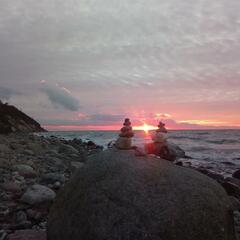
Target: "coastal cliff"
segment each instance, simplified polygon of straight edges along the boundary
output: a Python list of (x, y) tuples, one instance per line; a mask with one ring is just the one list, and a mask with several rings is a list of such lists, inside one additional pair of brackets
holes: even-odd
[(30, 117), (15, 107), (16, 106), (9, 105), (6, 103), (4, 104), (0, 99), (0, 134), (7, 134), (15, 132), (41, 132), (46, 131), (46, 130), (42, 128), (40, 124)]

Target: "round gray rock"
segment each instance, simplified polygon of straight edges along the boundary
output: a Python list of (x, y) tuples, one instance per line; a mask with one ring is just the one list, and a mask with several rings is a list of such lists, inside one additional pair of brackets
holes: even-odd
[(23, 164), (18, 164), (13, 166), (13, 170), (18, 172), (21, 176), (28, 178), (33, 178), (37, 176), (37, 174), (31, 166)]
[(54, 191), (47, 187), (42, 185), (35, 184), (27, 189), (27, 190), (23, 195), (21, 199), (22, 202), (32, 205), (44, 203), (53, 201), (56, 195)]
[(215, 181), (202, 174), (190, 169), (176, 166), (169, 162), (152, 157), (134, 157), (134, 151), (109, 150), (91, 157), (83, 168), (79, 169), (71, 180), (59, 194), (50, 212), (47, 233), (49, 240), (79, 240), (198, 240), (235, 240), (230, 201), (223, 188)]
[(175, 144), (170, 142), (162, 143), (154, 142), (149, 143), (145, 144), (145, 149), (148, 154), (154, 154), (161, 157), (161, 158), (166, 160), (173, 161), (180, 158), (184, 158), (185, 156), (185, 152), (180, 147)]

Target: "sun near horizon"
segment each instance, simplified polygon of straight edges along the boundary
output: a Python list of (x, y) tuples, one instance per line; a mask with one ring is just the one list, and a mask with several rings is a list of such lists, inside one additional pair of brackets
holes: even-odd
[(145, 122), (144, 123), (144, 124), (140, 126), (133, 126), (133, 130), (141, 130), (145, 132), (147, 134), (150, 132), (148, 131), (155, 130), (158, 128), (156, 126), (150, 125)]

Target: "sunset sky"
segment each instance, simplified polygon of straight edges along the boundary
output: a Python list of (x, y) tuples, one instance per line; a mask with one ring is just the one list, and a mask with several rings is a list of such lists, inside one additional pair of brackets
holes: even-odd
[(34, 118), (49, 129), (71, 130), (76, 129), (108, 129), (119, 128), (125, 116), (131, 118), (134, 125), (141, 125), (145, 122), (155, 126), (160, 118), (172, 129), (190, 129), (214, 127), (240, 128), (240, 0), (234, 0), (120, 0), (40, 0), (0, 0), (0, 99), (15, 105)]

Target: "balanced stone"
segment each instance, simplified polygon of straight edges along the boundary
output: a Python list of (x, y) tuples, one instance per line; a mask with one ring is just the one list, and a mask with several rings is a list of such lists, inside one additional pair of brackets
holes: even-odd
[(152, 133), (152, 138), (153, 142), (145, 144), (145, 151), (149, 154), (154, 154), (166, 160), (173, 161), (179, 158), (183, 158), (185, 157), (185, 153), (181, 148), (174, 144), (167, 141), (167, 129), (165, 128), (165, 124), (161, 122), (159, 122), (158, 129)]
[(123, 126), (120, 131), (122, 132), (119, 135), (119, 137), (116, 142), (116, 147), (119, 149), (131, 149), (131, 139), (134, 135), (131, 125), (130, 119), (126, 118), (123, 124)]
[(130, 149), (132, 148), (131, 139), (132, 138), (124, 137), (119, 137), (116, 142), (116, 147), (119, 149), (125, 150)]

